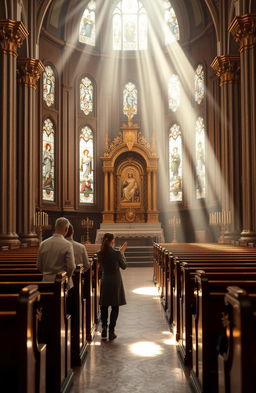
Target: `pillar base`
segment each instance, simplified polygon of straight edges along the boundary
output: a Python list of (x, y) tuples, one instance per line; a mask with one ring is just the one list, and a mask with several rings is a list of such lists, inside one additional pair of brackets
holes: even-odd
[(20, 243), (21, 244), (18, 236), (16, 233), (12, 233), (10, 234), (0, 234), (0, 246), (9, 246), (9, 248), (16, 248), (20, 247)]
[(159, 214), (154, 212), (149, 212), (151, 213), (147, 213), (147, 222), (150, 223), (158, 223), (159, 221)]
[(240, 234), (237, 232), (226, 231), (223, 236), (222, 239), (224, 244), (231, 244), (233, 240), (234, 241), (238, 240), (240, 238)]
[(239, 244), (242, 246), (247, 246), (249, 242), (250, 243), (256, 243), (256, 232), (244, 231), (244, 229), (241, 233), (239, 241)]
[(103, 212), (103, 223), (114, 223), (114, 214), (110, 212)]
[(28, 234), (20, 234), (20, 240), (22, 244), (26, 244), (30, 247), (35, 247), (39, 246), (39, 239), (37, 234), (35, 233), (30, 233)]

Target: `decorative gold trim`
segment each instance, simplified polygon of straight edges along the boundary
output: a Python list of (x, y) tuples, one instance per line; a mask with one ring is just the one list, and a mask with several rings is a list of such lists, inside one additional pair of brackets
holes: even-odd
[(21, 21), (16, 21), (8, 19), (0, 19), (0, 54), (8, 54), (13, 56), (17, 56), (17, 50), (22, 44), (24, 40), (29, 34), (27, 30)]
[(44, 70), (45, 68), (42, 62), (38, 59), (28, 58), (22, 59), (18, 58), (17, 63), (17, 78), (18, 82), (32, 88), (36, 89), (37, 83), (40, 77), (40, 75)]
[(221, 56), (217, 56), (212, 63), (211, 66), (214, 70), (216, 74), (220, 79), (220, 86), (221, 86), (232, 83), (238, 80), (239, 79), (240, 63), (240, 56), (238, 55), (223, 55)]
[(254, 13), (252, 14), (247, 14), (240, 16), (235, 17), (235, 18), (231, 23), (229, 27), (229, 31), (234, 37), (235, 41), (239, 43), (240, 45), (240, 51), (248, 50), (249, 49), (255, 46), (256, 40), (256, 14)]

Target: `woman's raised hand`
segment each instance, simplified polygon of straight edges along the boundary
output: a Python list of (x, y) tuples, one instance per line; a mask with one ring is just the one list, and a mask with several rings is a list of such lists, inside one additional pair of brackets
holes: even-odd
[(125, 241), (122, 245), (122, 246), (119, 247), (119, 251), (123, 253), (124, 253), (128, 245), (127, 241), (126, 243)]

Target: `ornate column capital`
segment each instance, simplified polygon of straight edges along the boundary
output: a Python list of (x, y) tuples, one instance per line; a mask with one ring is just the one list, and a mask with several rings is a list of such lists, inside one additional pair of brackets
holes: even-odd
[(223, 55), (221, 56), (216, 56), (211, 65), (211, 67), (215, 70), (216, 74), (220, 79), (220, 86), (221, 86), (232, 83), (237, 80), (238, 80), (240, 68), (240, 55)]
[(40, 74), (44, 71), (45, 68), (43, 64), (39, 59), (27, 58), (18, 58), (17, 61), (17, 78), (18, 82), (32, 88), (36, 89), (37, 82), (40, 78)]
[(8, 19), (0, 19), (0, 54), (7, 54), (17, 56), (17, 49), (21, 46), (24, 39), (29, 35), (27, 30), (21, 21), (16, 21)]
[(229, 27), (229, 31), (234, 37), (235, 41), (239, 43), (240, 45), (240, 50), (242, 51), (246, 49), (248, 49), (255, 46), (256, 40), (256, 14), (254, 13), (252, 14), (247, 14), (240, 16), (235, 17), (235, 18), (231, 23)]

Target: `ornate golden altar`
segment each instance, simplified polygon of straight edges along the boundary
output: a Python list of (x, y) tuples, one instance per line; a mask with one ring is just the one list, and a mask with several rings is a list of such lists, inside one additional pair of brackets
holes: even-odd
[(104, 200), (103, 223), (144, 223), (142, 222), (154, 223), (158, 223), (157, 196), (157, 180), (158, 158), (156, 154), (154, 146), (151, 146), (140, 131), (139, 126), (135, 124), (129, 119), (128, 124), (124, 124), (121, 128), (121, 132), (110, 144), (106, 139), (104, 157), (102, 156), (104, 176)]

